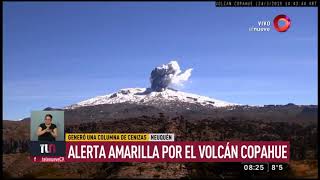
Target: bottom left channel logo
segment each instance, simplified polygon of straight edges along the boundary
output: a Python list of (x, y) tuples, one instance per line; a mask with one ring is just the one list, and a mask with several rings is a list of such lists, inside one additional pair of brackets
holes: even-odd
[(43, 155), (44, 154), (56, 153), (56, 148), (55, 144), (40, 144), (40, 151)]
[(64, 161), (65, 153), (65, 142), (63, 141), (47, 142), (35, 141), (31, 141), (30, 147), (31, 159), (34, 162), (62, 162)]

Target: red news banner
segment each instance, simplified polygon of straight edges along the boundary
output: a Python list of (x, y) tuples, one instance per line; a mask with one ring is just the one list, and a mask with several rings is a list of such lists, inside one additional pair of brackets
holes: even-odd
[(97, 133), (89, 139), (86, 133), (84, 137), (78, 138), (71, 134), (66, 134), (66, 144), (64, 160), (59, 162), (289, 162), (290, 156), (290, 145), (288, 141), (202, 141), (192, 142), (174, 141), (174, 134), (118, 134), (119, 138), (106, 138), (107, 134), (101, 134), (100, 138)]

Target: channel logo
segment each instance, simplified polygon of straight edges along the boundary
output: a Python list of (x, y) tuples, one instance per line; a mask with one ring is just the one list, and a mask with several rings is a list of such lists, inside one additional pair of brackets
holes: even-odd
[(54, 144), (40, 144), (40, 150), (41, 154), (45, 154), (56, 153), (56, 145)]
[[(276, 16), (273, 21), (274, 27), (278, 32), (285, 32), (290, 28), (291, 22), (290, 18), (287, 16), (282, 14), (277, 16)], [(279, 24), (281, 23), (285, 23), (284, 24), (280, 26)]]

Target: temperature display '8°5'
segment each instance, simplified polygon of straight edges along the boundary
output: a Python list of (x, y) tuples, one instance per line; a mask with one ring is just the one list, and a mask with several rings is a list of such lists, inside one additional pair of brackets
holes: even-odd
[(270, 164), (269, 166), (269, 170), (272, 171), (283, 171), (286, 167), (288, 165), (284, 164)]

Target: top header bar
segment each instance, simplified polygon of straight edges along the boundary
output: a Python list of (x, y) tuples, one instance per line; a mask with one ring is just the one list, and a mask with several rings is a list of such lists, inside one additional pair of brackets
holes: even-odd
[(238, 1), (236, 0), (230, 1), (232, 0), (216, 0), (215, 3), (216, 7), (317, 7), (317, 1), (315, 0), (295, 0), (297, 1), (291, 0), (256, 0), (258, 1), (242, 0)]

